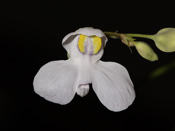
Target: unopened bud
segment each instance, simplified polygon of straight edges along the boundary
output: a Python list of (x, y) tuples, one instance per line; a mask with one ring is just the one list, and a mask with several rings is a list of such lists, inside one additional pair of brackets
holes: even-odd
[(158, 33), (154, 35), (153, 40), (154, 40), (156, 45), (161, 51), (168, 52), (174, 52), (175, 50), (175, 28), (163, 28), (165, 29), (161, 29)]
[(138, 42), (134, 42), (136, 49), (141, 56), (146, 59), (150, 61), (154, 61), (158, 60), (158, 56), (157, 55), (153, 50), (147, 43), (140, 41)]

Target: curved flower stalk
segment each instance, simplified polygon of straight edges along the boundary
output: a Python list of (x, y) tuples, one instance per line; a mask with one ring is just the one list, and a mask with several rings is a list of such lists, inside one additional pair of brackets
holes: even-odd
[(119, 111), (123, 110), (127, 108), (131, 105), (135, 98), (135, 93), (134, 89), (133, 84), (127, 71), (123, 66), (117, 63), (111, 62), (104, 62), (99, 59), (103, 56), (103, 51), (107, 41), (106, 37), (102, 31), (98, 29), (88, 28), (81, 28), (76, 31), (65, 36), (62, 42), (63, 47), (65, 48), (68, 53), (69, 59), (67, 60), (53, 61), (48, 63), (41, 68), (36, 75), (33, 83), (34, 87), (34, 91), (42, 97), (49, 101), (63, 105), (69, 103), (73, 98), (76, 93), (82, 97), (88, 94), (89, 90), (89, 84), (92, 83), (93, 90), (94, 90), (97, 96), (103, 105), (112, 111)]
[(159, 29), (158, 33), (157, 33), (154, 35), (137, 34), (126, 34), (127, 36), (132, 37), (138, 37), (152, 39), (155, 43), (155, 44), (159, 50), (163, 51), (164, 52), (174, 52), (175, 50), (175, 28), (164, 28), (160, 30)]
[[(140, 55), (144, 58), (148, 60), (153, 61), (158, 60), (158, 56), (157, 55), (149, 45), (144, 42), (138, 42), (133, 39), (137, 37), (144, 38), (145, 38), (153, 40), (158, 49), (164, 52), (174, 52), (175, 50), (175, 28), (163, 28), (154, 35), (140, 34), (125, 34), (114, 32), (104, 32), (106, 35), (112, 38), (120, 38), (122, 42), (123, 43), (127, 45), (129, 47), (136, 47), (137, 50)], [(138, 49), (139, 47), (139, 51)]]

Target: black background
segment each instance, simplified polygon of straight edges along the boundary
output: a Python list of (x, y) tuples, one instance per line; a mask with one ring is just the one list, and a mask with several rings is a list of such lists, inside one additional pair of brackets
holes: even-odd
[(49, 102), (35, 94), (33, 90), (33, 78), (41, 66), (52, 60), (63, 60), (67, 59), (67, 55), (61, 44), (62, 38), (69, 33), (74, 31), (81, 27), (91, 27), (98, 28), (104, 31), (117, 31), (127, 33), (137, 33), (154, 34), (159, 30), (166, 27), (175, 27), (175, 22), (173, 8), (170, 6), (174, 3), (155, 3), (127, 1), (98, 1), (100, 2), (84, 1), (73, 2), (65, 1), (26, 1), (1, 0), (0, 5), (0, 36), (1, 80), (0, 93), (0, 128), (4, 130), (8, 130), (17, 128), (25, 130), (30, 128), (32, 129), (76, 130), (84, 130), (125, 131), (131, 130), (146, 131), (173, 131), (175, 124), (175, 102), (174, 69), (160, 77), (153, 80), (149, 81), (146, 78), (152, 71), (161, 66), (174, 60), (175, 53), (163, 53), (156, 48), (153, 41), (146, 40), (153, 48), (159, 56), (159, 62), (150, 62), (140, 57), (134, 48), (132, 55), (129, 49), (118, 40), (109, 39), (102, 60), (105, 61), (114, 61), (119, 63), (126, 67), (130, 74), (132, 80), (135, 86), (137, 97), (133, 104), (127, 110), (115, 113), (108, 110), (102, 105), (91, 88), (89, 94), (83, 98), (76, 95), (72, 102), (67, 105), (63, 106)]

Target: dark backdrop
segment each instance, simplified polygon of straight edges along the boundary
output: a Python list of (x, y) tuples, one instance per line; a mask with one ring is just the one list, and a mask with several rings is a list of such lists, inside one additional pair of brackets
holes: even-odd
[(0, 5), (0, 41), (1, 75), (0, 98), (0, 127), (4, 130), (8, 130), (16, 128), (25, 130), (29, 128), (33, 129), (66, 130), (84, 130), (125, 131), (131, 130), (140, 131), (173, 131), (175, 124), (175, 102), (174, 69), (155, 79), (151, 80), (146, 79), (149, 74), (157, 68), (170, 62), (175, 59), (175, 53), (164, 53), (158, 50), (152, 41), (148, 40), (147, 41), (159, 55), (159, 62), (150, 62), (140, 57), (134, 48), (132, 55), (129, 49), (118, 40), (109, 39), (102, 61), (115, 61), (125, 66), (128, 70), (135, 86), (137, 96), (132, 106), (124, 111), (115, 113), (108, 110), (101, 104), (91, 88), (89, 94), (83, 98), (76, 95), (70, 104), (63, 106), (49, 102), (40, 97), (34, 93), (32, 83), (35, 75), (41, 66), (50, 61), (55, 60), (63, 60), (67, 59), (67, 55), (61, 44), (62, 38), (69, 33), (81, 27), (91, 27), (98, 28), (104, 31), (117, 31), (127, 33), (137, 33), (154, 34), (159, 30), (166, 27), (175, 27), (175, 22), (173, 8), (171, 7), (174, 3), (152, 3), (144, 2), (110, 1), (101, 2), (81, 1), (73, 2), (65, 1), (37, 1), (1, 0)]

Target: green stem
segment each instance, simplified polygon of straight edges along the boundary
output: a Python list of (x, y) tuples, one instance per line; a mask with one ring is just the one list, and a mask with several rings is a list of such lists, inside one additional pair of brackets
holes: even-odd
[(123, 34), (130, 37), (135, 37), (144, 38), (153, 39), (154, 37), (154, 35), (141, 34)]
[(104, 32), (104, 34), (113, 38), (120, 38), (121, 34), (116, 32)]

